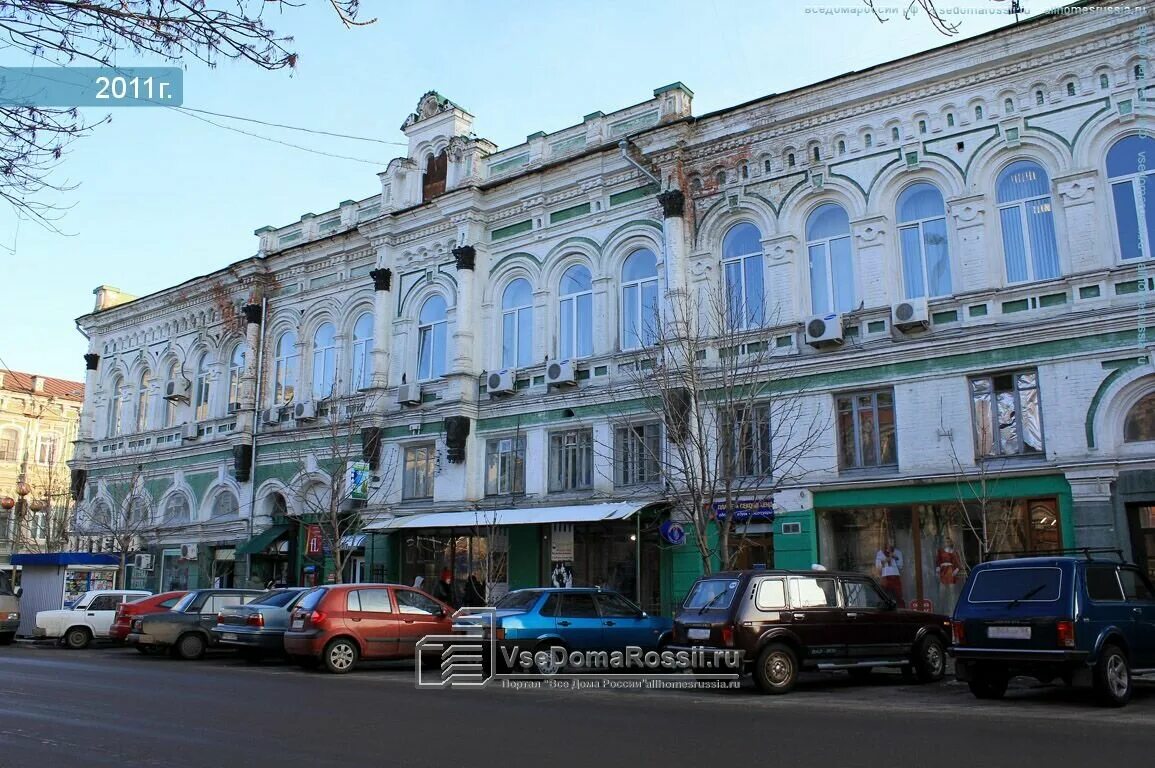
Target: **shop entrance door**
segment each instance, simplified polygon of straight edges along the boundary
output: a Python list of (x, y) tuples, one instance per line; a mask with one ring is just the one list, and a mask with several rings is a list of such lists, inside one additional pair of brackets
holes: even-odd
[(738, 570), (760, 569), (772, 569), (774, 565), (773, 535), (768, 533), (760, 535), (753, 535), (739, 539), (738, 544), (740, 548), (735, 563)]
[(1131, 531), (1133, 561), (1141, 567), (1151, 580), (1155, 580), (1155, 503), (1149, 502), (1141, 502), (1136, 504), (1127, 504), (1127, 512)]

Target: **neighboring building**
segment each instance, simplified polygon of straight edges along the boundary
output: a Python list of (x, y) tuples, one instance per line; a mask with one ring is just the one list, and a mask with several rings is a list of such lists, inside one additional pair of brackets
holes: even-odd
[[(156, 588), (220, 579), (326, 579), (323, 545), (305, 522), (350, 458), (371, 458), (377, 477), (364, 504), (365, 530), (334, 543), (352, 555), (347, 578), (433, 580), (447, 566), (461, 579), (481, 563), (490, 583), (514, 588), (563, 579), (622, 588), (650, 608), (670, 609), (699, 569), (694, 549), (659, 543), (662, 484), (635, 461), (637, 441), (663, 441), (661, 425), (620, 434), (613, 415), (640, 396), (626, 372), (646, 343), (637, 314), (670, 291), (703, 292), (723, 279), (742, 321), (772, 340), (826, 428), (825, 441), (802, 462), (803, 479), (775, 495), (775, 519), (748, 526), (757, 546), (748, 564), (878, 570), (905, 599), (950, 603), (960, 570), (981, 558), (978, 530), (990, 551), (1035, 551), (1075, 546), (1118, 546), (1155, 564), (1155, 373), (1143, 340), (1155, 220), (1143, 196), (1144, 157), (1155, 157), (1140, 26), (1152, 20), (1128, 3), (1082, 3), (1080, 15), (1047, 15), (907, 58), (696, 118), (681, 83), (657, 89), (652, 99), (501, 150), (471, 133), (472, 115), (435, 92), (426, 94), (403, 126), (410, 150), (381, 173), (382, 194), (277, 228), (261, 228), (258, 254), (162, 292), (86, 315), (78, 322), (91, 341), (85, 415), (75, 467), (87, 471), (87, 504), (104, 509), (131, 468), (141, 467), (132, 493), (155, 519)], [(511, 370), (502, 397), (490, 392), (488, 373)], [(547, 376), (568, 377), (563, 360), (574, 361), (572, 386), (548, 387)], [(901, 566), (878, 562), (888, 542), (904, 555)]]
[(68, 462), (71, 458), (84, 396), (83, 383), (0, 369), (0, 569), (9, 569), (13, 553), (39, 553), (64, 549), (68, 542), (71, 503)]

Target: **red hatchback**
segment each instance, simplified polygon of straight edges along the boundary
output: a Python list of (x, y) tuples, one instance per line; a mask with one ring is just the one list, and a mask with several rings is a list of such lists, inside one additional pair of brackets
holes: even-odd
[(399, 585), (373, 584), (351, 584), (319, 587), (302, 597), (291, 615), (289, 626), (284, 635), (285, 651), (290, 658), (303, 666), (310, 666), (320, 661), (328, 671), (339, 674), (351, 671), (360, 660), (413, 658), (418, 640), (430, 634), (451, 634), (451, 607), (416, 589)]
[(171, 591), (154, 595), (132, 602), (120, 604), (117, 608), (113, 623), (110, 629), (110, 640), (122, 644), (131, 630), (132, 617), (144, 614), (161, 612), (171, 608), (188, 592), (182, 591)]

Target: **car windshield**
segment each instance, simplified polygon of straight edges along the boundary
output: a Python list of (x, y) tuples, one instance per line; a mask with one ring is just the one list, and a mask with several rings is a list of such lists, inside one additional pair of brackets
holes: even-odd
[(0, 595), (12, 595), (14, 592), (9, 575), (4, 571), (0, 571)]
[(531, 609), (537, 601), (541, 594), (539, 591), (527, 590), (521, 590), (509, 593), (499, 600), (495, 607), (499, 610), (514, 610), (527, 611)]
[(319, 605), (327, 590), (323, 588), (319, 588), (308, 592), (304, 596), (297, 605), (296, 608), (303, 611), (312, 611)]
[(1060, 595), (1062, 572), (1058, 567), (1013, 567), (1009, 568), (993, 568), (980, 571), (976, 575), (968, 597), (970, 603), (995, 603), (1050, 602), (1058, 600)]
[(260, 596), (247, 604), (250, 605), (261, 605), (275, 607), (287, 607), (298, 597), (303, 593), (299, 590), (277, 590)]
[(738, 586), (738, 580), (707, 579), (698, 581), (692, 588), (684, 603), (685, 609), (697, 609), (702, 610), (728, 607), (731, 603)]

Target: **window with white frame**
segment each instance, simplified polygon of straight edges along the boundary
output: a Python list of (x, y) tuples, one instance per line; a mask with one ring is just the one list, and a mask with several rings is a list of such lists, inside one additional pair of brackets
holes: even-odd
[(977, 457), (985, 457), (1016, 455), (1035, 455), (1043, 453), (1043, 430), (1037, 370), (1032, 369), (998, 374), (974, 377), (969, 380)]
[(904, 284), (904, 294), (906, 298), (932, 297), (950, 295), (952, 291), (944, 199), (939, 189), (930, 183), (920, 182), (907, 187), (899, 196), (897, 204)]
[(439, 378), (445, 374), (447, 367), (447, 303), (441, 295), (432, 295), (424, 302), (419, 313), (418, 352), (418, 380), (431, 380)]
[(765, 323), (765, 304), (761, 231), (751, 223), (743, 222), (731, 227), (724, 236), (722, 246), (723, 275), (726, 298), (727, 322), (732, 329), (746, 329), (762, 327)]
[(655, 345), (659, 335), (659, 290), (656, 257), (652, 250), (644, 248), (631, 252), (622, 266), (621, 345), (622, 350), (632, 350)]
[(558, 357), (563, 360), (587, 357), (593, 354), (593, 298), (591, 272), (583, 265), (574, 265), (567, 269), (560, 280), (559, 298)]
[(1108, 151), (1106, 161), (1108, 178), (1110, 183), (1119, 248), (1122, 259), (1149, 259), (1155, 252), (1155, 153), (1155, 139), (1144, 135), (1131, 135), (1116, 141)]
[(239, 504), (236, 496), (230, 491), (225, 490), (220, 492), (215, 496), (211, 510), (211, 515), (213, 518), (234, 517), (239, 514)]
[(436, 464), (436, 449), (435, 444), (430, 443), (416, 446), (407, 446), (404, 451), (403, 494), (404, 499), (417, 499), (432, 498), (434, 489), (434, 476)]
[(233, 349), (230, 359), (228, 381), (228, 412), (233, 413), (239, 410), (240, 406), (243, 379), (246, 361), (246, 351), (243, 344), (237, 344)]
[(504, 290), (502, 296), (502, 368), (524, 367), (533, 364), (533, 292), (530, 283), (526, 279), (519, 278), (512, 281)]
[(312, 396), (314, 400), (323, 400), (331, 397), (335, 394), (336, 384), (337, 358), (337, 346), (335, 328), (331, 323), (326, 322), (319, 326), (314, 334), (312, 348)]
[(44, 433), (39, 436), (37, 455), (37, 462), (42, 465), (55, 465), (60, 458), (59, 450), (60, 448), (60, 436), (55, 433)]
[(839, 443), (839, 465), (841, 469), (859, 469), (876, 467), (897, 466), (897, 449), (895, 427), (893, 390), (841, 394), (836, 397), (837, 422)]
[(20, 433), (16, 428), (5, 428), (0, 430), (0, 462), (14, 462), (18, 460)]
[(1021, 160), (1013, 163), (1000, 173), (996, 187), (1008, 283), (1015, 283), (1056, 278), (1060, 276), (1060, 266), (1053, 214), (1050, 184), (1047, 172), (1035, 161)]
[(30, 527), (30, 534), (32, 539), (39, 540), (46, 540), (48, 531), (48, 511), (43, 511), (34, 512), (31, 518)]
[(121, 433), (122, 405), (122, 395), (123, 381), (118, 375), (112, 379), (110, 387), (107, 429), (107, 437), (112, 438), (117, 436)]
[(655, 483), (659, 481), (662, 444), (660, 423), (653, 423), (619, 426), (615, 431), (615, 452), (614, 456), (615, 486), (628, 486)]
[(145, 370), (138, 381), (136, 404), (136, 432), (142, 432), (147, 430), (149, 418), (151, 375)]
[[(179, 365), (175, 361), (169, 364), (165, 377), (166, 390), (171, 383), (175, 392), (183, 392), (183, 388), (180, 383), (183, 379), (183, 373)], [(163, 412), (163, 428), (169, 428), (175, 425), (177, 409), (177, 402), (174, 400), (166, 400)]]
[(194, 417), (198, 422), (210, 418), (210, 376), (209, 357), (206, 352), (199, 357), (194, 382)]
[(490, 496), (501, 495), (520, 494), (525, 492), (525, 436), (489, 439), (486, 443), (486, 484), (485, 493)]
[(560, 492), (587, 489), (593, 486), (593, 442), (592, 429), (576, 429), (549, 434), (549, 492)]
[(292, 331), (285, 331), (278, 338), (274, 350), (274, 374), (273, 401), (274, 405), (284, 405), (293, 401), (295, 397), (295, 390), (299, 364), (299, 353), (297, 349), (297, 335)]
[(192, 521), (189, 502), (186, 495), (178, 492), (171, 495), (166, 501), (164, 507), (164, 519), (160, 521), (162, 525), (171, 525), (189, 522)]
[(365, 313), (359, 316), (353, 327), (351, 364), (351, 388), (353, 392), (367, 388), (371, 385), (372, 377), (372, 354), (374, 339), (373, 316), (369, 313)]
[(837, 203), (824, 203), (808, 216), (806, 229), (813, 314), (820, 315), (835, 312), (847, 312), (855, 309), (854, 273), (849, 218), (845, 209)]
[(772, 468), (770, 407), (766, 405), (756, 405), (738, 407), (720, 415), (720, 448), (722, 452), (721, 463), (724, 476), (730, 478), (757, 477), (771, 474)]

